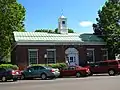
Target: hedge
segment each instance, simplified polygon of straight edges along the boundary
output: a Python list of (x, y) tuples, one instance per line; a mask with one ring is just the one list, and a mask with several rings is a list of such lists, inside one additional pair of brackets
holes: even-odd
[(48, 66), (54, 68), (60, 68), (58, 69), (63, 68), (67, 67), (68, 66), (64, 63), (57, 63), (55, 64), (33, 64), (30, 66)]
[(7, 64), (0, 64), (0, 68), (3, 68), (8, 69), (8, 68), (16, 70), (17, 68), (18, 70), (18, 66), (17, 65)]

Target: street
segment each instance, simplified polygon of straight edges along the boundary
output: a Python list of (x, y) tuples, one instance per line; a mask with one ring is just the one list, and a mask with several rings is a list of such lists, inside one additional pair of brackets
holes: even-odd
[(116, 76), (98, 75), (96, 76), (94, 76), (82, 78), (59, 78), (52, 80), (20, 80), (16, 82), (9, 81), (7, 82), (0, 82), (0, 90), (119, 90), (120, 88), (120, 76)]

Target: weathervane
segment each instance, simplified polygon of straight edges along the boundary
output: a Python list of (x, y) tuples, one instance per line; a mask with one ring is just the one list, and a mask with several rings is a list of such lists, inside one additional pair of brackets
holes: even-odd
[(61, 11), (61, 17), (63, 14), (63, 8)]

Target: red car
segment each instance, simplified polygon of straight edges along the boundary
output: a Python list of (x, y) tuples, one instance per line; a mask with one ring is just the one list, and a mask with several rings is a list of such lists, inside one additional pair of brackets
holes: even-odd
[(119, 73), (120, 73), (120, 60), (107, 60), (105, 61), (101, 61), (89, 64), (89, 65), (85, 67), (88, 67), (90, 70), (91, 74), (90, 75), (94, 74), (98, 74), (107, 73), (111, 76), (115, 75)]
[(87, 76), (90, 72), (89, 68), (85, 68), (80, 66), (70, 66), (64, 69), (61, 69), (60, 72), (60, 77), (67, 76), (77, 76), (75, 77)]

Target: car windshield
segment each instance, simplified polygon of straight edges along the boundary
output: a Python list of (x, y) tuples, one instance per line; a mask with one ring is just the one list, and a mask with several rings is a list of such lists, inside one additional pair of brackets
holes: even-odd
[(43, 66), (47, 69), (52, 69), (52, 67), (47, 66)]

